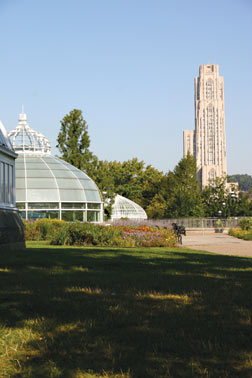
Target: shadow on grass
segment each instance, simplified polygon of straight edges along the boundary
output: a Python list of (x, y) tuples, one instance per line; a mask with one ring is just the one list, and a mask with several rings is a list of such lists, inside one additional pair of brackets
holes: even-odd
[[(11, 358), (17, 368), (10, 370), (9, 377), (77, 377), (98, 376), (107, 373), (109, 377), (126, 373), (130, 377), (252, 377), (252, 331), (251, 327), (252, 311), (252, 259), (172, 249), (91, 249), (62, 248), (52, 249), (47, 247), (39, 249), (31, 248), (19, 253), (1, 253), (0, 270), (0, 320), (3, 328), (9, 330), (23, 330), (23, 342), (15, 342), (20, 346)], [(25, 336), (25, 329), (32, 333), (32, 337)]]

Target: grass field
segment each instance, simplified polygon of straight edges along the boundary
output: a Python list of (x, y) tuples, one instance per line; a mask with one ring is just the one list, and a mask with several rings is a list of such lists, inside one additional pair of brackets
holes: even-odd
[(0, 377), (23, 378), (46, 378), (57, 377), (68, 378), (115, 377), (119, 378), (210, 377), (215, 378), (252, 377), (252, 259), (217, 255), (177, 248), (120, 249), (102, 248), (73, 248), (53, 247), (43, 243), (30, 242), (26, 251), (10, 252), (0, 251)]

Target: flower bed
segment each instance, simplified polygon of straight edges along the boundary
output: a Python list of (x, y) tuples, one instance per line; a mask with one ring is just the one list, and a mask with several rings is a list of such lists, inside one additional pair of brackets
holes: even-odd
[(44, 219), (33, 222), (25, 222), (26, 234), (26, 240), (49, 240), (54, 245), (59, 245), (100, 246), (123, 247), (171, 247), (176, 245), (177, 241), (172, 229), (166, 229), (152, 228), (148, 226), (141, 226), (137, 227), (127, 226), (107, 226), (88, 223), (84, 223), (76, 222), (68, 223), (61, 221), (53, 221)]
[(123, 239), (126, 241), (131, 241), (132, 246), (157, 247), (165, 247), (174, 246), (176, 243), (176, 239), (172, 230), (168, 229), (163, 229), (151, 228), (148, 226), (141, 226), (136, 228), (130, 227), (120, 227), (123, 232)]

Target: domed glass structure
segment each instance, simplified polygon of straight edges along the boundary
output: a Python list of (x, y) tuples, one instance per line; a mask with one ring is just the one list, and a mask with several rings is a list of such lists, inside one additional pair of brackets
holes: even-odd
[(56, 218), (71, 221), (77, 220), (82, 221), (103, 222), (103, 202), (99, 190), (93, 180), (89, 178), (86, 174), (75, 167), (60, 159), (51, 155), (51, 150), (50, 143), (45, 136), (31, 129), (28, 124), (26, 114), (22, 113), (19, 116), (18, 126), (8, 134), (14, 149), (18, 153), (18, 157), (16, 161), (16, 203), (21, 212), (21, 216), (26, 219), (51, 218)]
[(124, 218), (131, 219), (147, 219), (147, 215), (143, 208), (134, 202), (124, 197), (117, 194), (115, 197), (114, 205), (113, 203), (112, 208), (112, 212), (111, 219), (112, 221), (118, 219)]

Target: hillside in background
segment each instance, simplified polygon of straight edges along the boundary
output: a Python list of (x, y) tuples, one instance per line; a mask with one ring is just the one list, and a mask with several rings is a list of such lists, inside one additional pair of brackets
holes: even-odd
[(245, 191), (249, 191), (252, 187), (252, 176), (251, 176), (247, 174), (234, 174), (236, 175), (232, 175), (228, 176), (228, 182), (238, 182), (239, 184), (240, 190)]

